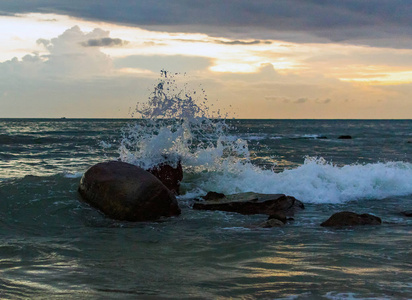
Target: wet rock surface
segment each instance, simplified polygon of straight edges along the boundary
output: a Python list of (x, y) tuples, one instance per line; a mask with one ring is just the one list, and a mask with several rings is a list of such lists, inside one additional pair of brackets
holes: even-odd
[(223, 193), (219, 193), (215, 192), (211, 191), (213, 192), (209, 192), (204, 196), (201, 198), (208, 201), (214, 200), (217, 200), (222, 199), (226, 197)]
[(132, 221), (152, 221), (164, 217), (176, 216), (180, 214), (180, 209), (174, 195), (160, 180), (150, 173), (139, 167), (126, 163), (118, 161), (109, 161), (111, 162), (98, 163), (87, 170), (81, 179), (78, 191), (85, 202), (98, 209), (108, 217), (119, 220)]
[(277, 215), (282, 214), (286, 216), (293, 216), (295, 212), (304, 208), (303, 203), (293, 197), (282, 194), (270, 194), (248, 193), (233, 194), (218, 198), (213, 198), (213, 200), (207, 200), (211, 197), (208, 192), (208, 195), (204, 196), (202, 201), (197, 202), (193, 205), (193, 209), (202, 210), (215, 210), (240, 213), (246, 215), (256, 214)]
[(182, 166), (180, 160), (175, 167), (167, 163), (164, 163), (147, 170), (149, 172), (159, 179), (165, 186), (175, 194), (178, 195), (180, 194), (180, 183), (183, 178), (183, 171)]
[(328, 227), (340, 227), (348, 226), (371, 225), (381, 225), (382, 222), (380, 218), (370, 214), (358, 214), (353, 212), (346, 211), (340, 212), (334, 214), (327, 220), (321, 224), (321, 226)]

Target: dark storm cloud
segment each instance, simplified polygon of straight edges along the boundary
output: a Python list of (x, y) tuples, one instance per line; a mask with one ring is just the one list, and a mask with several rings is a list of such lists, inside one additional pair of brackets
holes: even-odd
[(107, 38), (94, 39), (90, 39), (86, 41), (81, 43), (82, 46), (87, 47), (105, 47), (118, 46), (122, 46), (128, 44), (128, 42), (118, 38), (111, 38), (105, 37)]
[(82, 18), (119, 23), (171, 31), (201, 32), (217, 36), (234, 37), (245, 39), (260, 39), (281, 38), (290, 40), (306, 42), (313, 41), (313, 37), (318, 37), (320, 41), (332, 41), (336, 42), (347, 41), (358, 43), (373, 44), (394, 47), (412, 46), (412, 0), (370, 0), (366, 1), (356, 0), (335, 1), (331, 0), (258, 0), (254, 1), (246, 0), (229, 0), (225, 1), (217, 0), (202, 1), (196, 0), (182, 0), (178, 1), (162, 0), (117, 1), (113, 0), (74, 0), (70, 1), (50, 0), (14, 0), (0, 2), (0, 10), (5, 13), (46, 12), (61, 13)]

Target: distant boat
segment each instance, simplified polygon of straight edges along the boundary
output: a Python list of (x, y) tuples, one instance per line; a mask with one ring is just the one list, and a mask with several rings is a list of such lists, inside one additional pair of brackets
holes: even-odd
[(66, 118), (67, 117), (62, 117), (59, 119), (65, 120)]

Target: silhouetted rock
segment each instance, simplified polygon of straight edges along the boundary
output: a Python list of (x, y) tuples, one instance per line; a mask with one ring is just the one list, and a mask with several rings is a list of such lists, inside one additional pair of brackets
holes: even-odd
[(403, 215), (408, 217), (412, 217), (412, 210), (407, 210), (409, 211), (403, 211), (402, 213)]
[(342, 135), (337, 138), (339, 139), (352, 139), (352, 136), (348, 135)]
[(175, 216), (180, 214), (180, 209), (173, 193), (158, 179), (153, 175), (139, 167), (127, 163), (116, 161), (109, 161), (111, 162), (98, 163), (87, 170), (80, 181), (79, 192), (83, 200), (101, 211), (110, 218), (128, 221), (150, 221), (165, 217)]
[(368, 225), (380, 225), (382, 222), (380, 218), (373, 215), (367, 214), (357, 214), (353, 212), (343, 211), (345, 212), (339, 212), (334, 214), (327, 220), (321, 224), (321, 226), (328, 227), (334, 227), (347, 226)]
[(293, 216), (296, 210), (304, 209), (303, 203), (293, 197), (282, 194), (269, 194), (247, 193), (237, 194), (229, 195), (223, 198), (195, 203), (192, 209), (203, 210), (217, 210), (222, 211), (235, 212), (247, 215), (254, 214), (260, 214), (273, 215), (281, 213), (288, 216)]
[(180, 160), (175, 168), (166, 162), (147, 170), (149, 172), (158, 178), (166, 187), (177, 195), (181, 194), (180, 193), (180, 183), (183, 178), (183, 171), (182, 166)]

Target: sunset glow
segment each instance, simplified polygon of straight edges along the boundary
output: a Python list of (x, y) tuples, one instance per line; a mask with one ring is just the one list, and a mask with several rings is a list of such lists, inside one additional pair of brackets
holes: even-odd
[[(246, 97), (263, 100), (272, 95), (298, 103), (298, 99), (308, 98), (317, 99), (330, 99), (321, 115), (314, 113), (315, 107), (307, 110), (307, 118), (329, 117), (352, 118), (347, 114), (336, 115), (335, 111), (348, 111), (341, 106), (356, 108), (363, 107), (358, 101), (374, 102), (378, 93), (380, 98), (376, 105), (380, 106), (385, 99), (395, 105), (399, 100), (404, 107), (403, 98), (410, 98), (405, 90), (409, 90), (412, 82), (412, 50), (332, 42), (328, 43), (296, 42), (273, 39), (243, 39), (192, 32), (157, 30), (102, 21), (93, 21), (66, 15), (54, 14), (29, 13), (0, 17), (0, 28), (2, 32), (0, 39), (0, 66), (9, 83), (4, 86), (0, 99), (2, 117), (19, 116), (21, 111), (8, 101), (22, 101), (40, 90), (28, 85), (15, 90), (11, 81), (21, 82), (22, 77), (31, 80), (30, 75), (41, 86), (56, 79), (58, 85), (84, 85), (86, 81), (93, 82), (93, 89), (98, 89), (97, 78), (112, 78), (123, 88), (120, 94), (112, 90), (113, 96), (117, 94), (116, 101), (120, 101), (121, 111), (115, 116), (127, 116), (127, 108), (134, 105), (136, 89), (132, 81), (153, 85), (161, 68), (193, 76), (184, 80), (204, 81), (204, 86), (223, 109), (231, 105), (238, 110), (238, 116), (259, 118), (302, 117), (297, 111), (287, 107), (287, 102), (277, 102), (277, 108), (268, 113), (269, 107), (263, 107), (264, 116), (259, 111), (251, 112)], [(393, 118), (409, 116), (404, 109), (398, 116), (395, 112), (387, 115), (379, 109), (379, 118)], [(93, 111), (93, 116), (113, 116), (108, 106)], [(85, 87), (79, 89), (78, 98), (89, 99)], [(23, 116), (43, 116), (40, 111), (26, 111)], [(79, 113), (74, 105), (69, 114), (75, 116)], [(41, 93), (39, 105), (49, 96)], [(102, 98), (103, 104), (110, 100), (105, 94)], [(249, 92), (240, 92), (250, 85)], [(264, 88), (256, 89), (259, 84)], [(361, 86), (371, 87), (366, 89)]]

